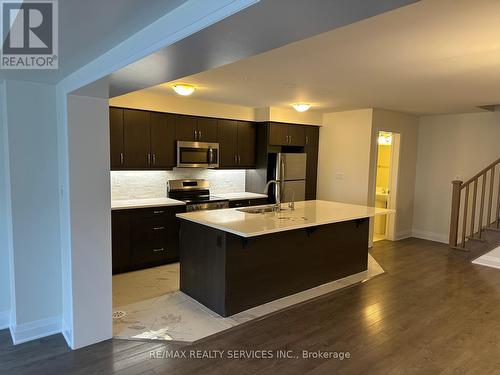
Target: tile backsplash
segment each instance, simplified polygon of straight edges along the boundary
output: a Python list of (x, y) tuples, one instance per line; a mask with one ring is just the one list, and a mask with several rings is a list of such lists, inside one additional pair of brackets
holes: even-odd
[(245, 170), (221, 170), (199, 169), (186, 169), (175, 169), (172, 171), (111, 171), (111, 196), (113, 200), (124, 199), (155, 198), (166, 196), (166, 187), (167, 181), (172, 179), (195, 178), (200, 178), (209, 180), (211, 186), (210, 190), (212, 194), (222, 193), (245, 192)]

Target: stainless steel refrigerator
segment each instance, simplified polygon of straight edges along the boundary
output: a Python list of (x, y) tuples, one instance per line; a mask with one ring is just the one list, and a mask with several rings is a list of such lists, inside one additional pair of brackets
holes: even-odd
[(274, 170), (275, 172), (275, 178), (281, 180), (281, 202), (301, 201), (305, 200), (307, 153), (277, 153)]

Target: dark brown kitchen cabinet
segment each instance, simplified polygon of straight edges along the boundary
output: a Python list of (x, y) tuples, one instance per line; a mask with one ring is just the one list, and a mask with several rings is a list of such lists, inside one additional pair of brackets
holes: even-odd
[(237, 121), (231, 120), (218, 120), (218, 131), (219, 153), (219, 166), (227, 168), (234, 167), (237, 165), (238, 141)]
[(110, 107), (110, 135), (111, 169), (130, 169), (134, 170), (147, 169), (169, 169), (175, 166), (176, 162), (175, 157), (175, 119), (174, 115), (140, 110), (116, 108)]
[(257, 125), (252, 122), (229, 120), (218, 120), (218, 140), (220, 147), (220, 159), (219, 166), (222, 168), (251, 168), (255, 166), (256, 160), (256, 145)]
[(272, 145), (287, 145), (288, 143), (288, 126), (287, 124), (275, 123), (270, 123), (269, 126), (269, 144)]
[(123, 114), (124, 110), (121, 108), (112, 108), (112, 106), (109, 110), (110, 122), (110, 159), (111, 169), (120, 168), (123, 166), (124, 160), (124, 138), (123, 134), (124, 130), (123, 121)]
[(151, 112), (150, 117), (150, 144), (151, 162), (150, 167), (157, 169), (166, 169), (174, 167), (176, 164), (176, 149), (175, 134), (176, 130), (175, 125), (175, 116), (170, 114)]
[(319, 145), (319, 127), (317, 126), (309, 126), (305, 125), (304, 127), (303, 125), (305, 137), (305, 146), (308, 147), (318, 147)]
[(197, 119), (197, 124), (198, 136), (197, 141), (206, 142), (217, 142), (218, 133), (217, 124), (217, 119), (213, 118), (207, 118), (201, 117)]
[(256, 148), (257, 126), (254, 122), (248, 122), (238, 121), (237, 131), (238, 133), (238, 167), (251, 168), (256, 165)]
[(150, 113), (145, 111), (125, 109), (124, 114), (124, 167), (134, 169), (139, 169), (148, 168), (151, 162), (150, 147), (150, 128), (149, 123)]
[(193, 116), (181, 115), (176, 115), (175, 123), (176, 135), (176, 140), (183, 141), (197, 141), (197, 118)]
[(171, 206), (167, 207), (161, 207), (112, 211), (112, 255), (113, 273), (117, 273), (140, 269), (178, 261), (179, 257), (179, 239), (179, 224), (175, 213), (185, 212), (185, 206)]
[(271, 122), (269, 125), (269, 145), (280, 146), (294, 146), (301, 147), (305, 145), (305, 135), (304, 126), (300, 125), (288, 124)]
[(176, 115), (176, 139), (182, 141), (214, 142), (217, 142), (217, 119), (184, 115)]
[(305, 200), (315, 200), (317, 192), (317, 179), (318, 157), (318, 147), (306, 147), (305, 151), (306, 151), (307, 155), (306, 168), (306, 177)]

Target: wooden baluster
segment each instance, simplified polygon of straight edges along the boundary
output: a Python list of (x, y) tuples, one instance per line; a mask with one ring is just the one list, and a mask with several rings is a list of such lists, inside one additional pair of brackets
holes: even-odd
[(487, 172), (485, 172), (482, 177), (482, 185), (481, 204), (480, 208), (479, 225), (479, 231), (478, 229), (479, 234), (479, 238), (481, 238), (482, 229), (484, 212), (485, 191), (486, 184)]
[(452, 206), (451, 213), (449, 245), (451, 247), (457, 247), (458, 235), (459, 220), (460, 210), (460, 202), (461, 190), (463, 181), (456, 180), (452, 182), (453, 186), (452, 195)]
[(493, 195), (495, 176), (495, 168), (494, 166), (491, 170), (490, 175), (490, 182), (489, 195), (489, 199), (487, 215), (487, 221), (486, 226), (488, 227), (492, 224), (491, 219), (492, 207), (493, 199)]
[[(474, 182), (473, 186), (473, 190), (472, 205), (471, 220), (470, 237), (473, 238), (475, 237), (475, 222), (476, 212), (476, 208), (477, 188), (478, 182), (477, 178)], [(484, 180), (483, 182), (483, 187), (484, 185)]]
[(498, 192), (497, 202), (496, 219), (496, 226), (498, 230), (500, 227), (500, 177), (499, 175)]
[(464, 207), (463, 225), (462, 232), (462, 239), (461, 248), (465, 248), (466, 235), (467, 227), (467, 220), (468, 204), (469, 192), (469, 188), (470, 184), (467, 184), (466, 187)]

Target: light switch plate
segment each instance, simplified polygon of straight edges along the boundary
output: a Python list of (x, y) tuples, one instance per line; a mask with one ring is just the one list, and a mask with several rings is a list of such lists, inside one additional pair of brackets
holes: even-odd
[(338, 180), (344, 180), (345, 175), (344, 172), (337, 172), (335, 175), (335, 179)]

